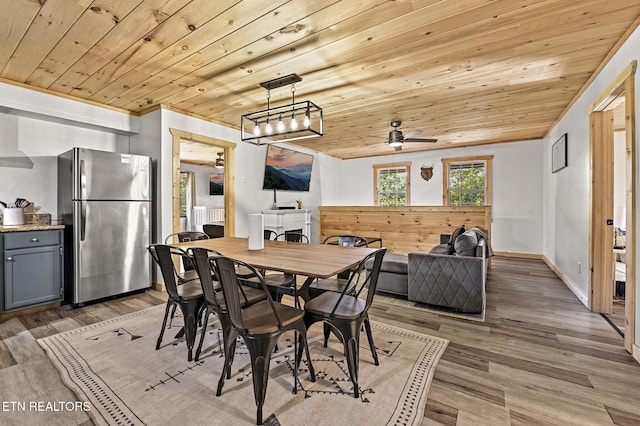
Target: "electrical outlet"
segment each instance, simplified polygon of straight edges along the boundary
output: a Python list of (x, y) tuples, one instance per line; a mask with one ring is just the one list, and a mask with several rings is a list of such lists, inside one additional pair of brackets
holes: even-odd
[(582, 266), (580, 261), (578, 261), (577, 264), (577, 270), (578, 274), (581, 274), (581, 266)]

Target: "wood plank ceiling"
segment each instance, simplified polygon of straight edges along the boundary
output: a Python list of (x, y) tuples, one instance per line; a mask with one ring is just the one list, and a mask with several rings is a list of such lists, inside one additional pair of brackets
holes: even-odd
[[(295, 143), (343, 159), (395, 153), (384, 141), (391, 120), (402, 120), (402, 130), (423, 130), (419, 137), (437, 137), (438, 143), (404, 143), (404, 152), (542, 138), (620, 39), (638, 24), (639, 0), (261, 0), (14, 0), (4, 2), (0, 22), (0, 77), (6, 82), (17, 83), (139, 114), (161, 105), (238, 129), (241, 114), (266, 108), (266, 92), (258, 83), (296, 72), (304, 80), (296, 85), (296, 100), (311, 100), (325, 110), (325, 136)], [(289, 87), (271, 90), (271, 105), (291, 103)]]

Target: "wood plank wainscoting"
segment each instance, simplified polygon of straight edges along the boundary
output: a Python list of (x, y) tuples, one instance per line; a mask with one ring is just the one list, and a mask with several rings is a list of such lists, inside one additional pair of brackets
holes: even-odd
[(339, 234), (350, 234), (368, 237), (380, 237), (388, 251), (401, 254), (419, 251), (428, 251), (440, 242), (440, 234), (450, 234), (457, 226), (464, 224), (466, 228), (477, 226), (484, 228), (491, 237), (491, 206), (467, 206), (463, 207), (449, 206), (399, 206), (391, 207), (369, 206), (321, 206), (319, 209), (320, 243), (328, 236)]

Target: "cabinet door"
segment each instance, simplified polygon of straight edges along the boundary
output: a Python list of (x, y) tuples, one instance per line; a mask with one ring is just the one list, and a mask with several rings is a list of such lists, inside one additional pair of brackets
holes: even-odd
[(61, 300), (61, 266), (62, 260), (60, 246), (46, 246), (42, 247), (10, 250), (4, 250), (5, 305), (4, 309), (8, 310), (51, 301)]

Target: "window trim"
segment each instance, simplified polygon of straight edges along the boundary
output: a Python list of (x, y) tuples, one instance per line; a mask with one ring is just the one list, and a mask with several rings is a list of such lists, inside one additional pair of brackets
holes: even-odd
[(373, 165), (373, 191), (374, 205), (379, 207), (379, 183), (378, 181), (379, 171), (383, 169), (404, 168), (406, 169), (406, 206), (411, 206), (411, 162), (403, 162), (401, 163), (395, 163), (377, 164)]
[(492, 206), (492, 165), (493, 155), (488, 155), (486, 156), (472, 156), (468, 157), (446, 158), (442, 158), (443, 180), (443, 206), (449, 206), (449, 169), (451, 164), (470, 163), (477, 163), (481, 161), (485, 163), (485, 206)]

